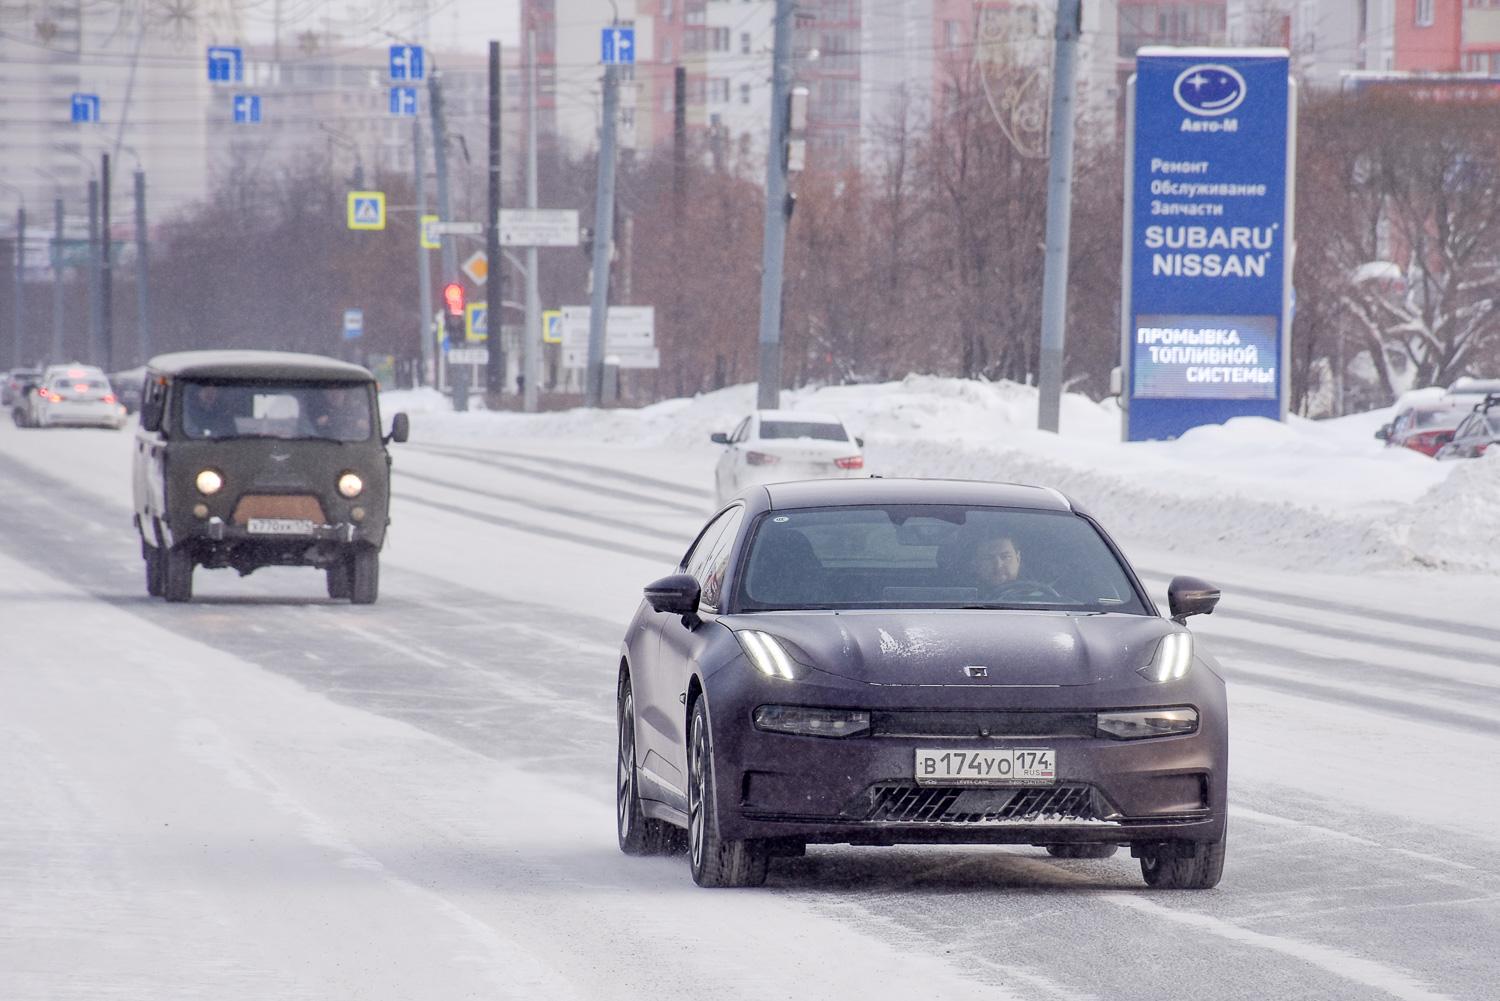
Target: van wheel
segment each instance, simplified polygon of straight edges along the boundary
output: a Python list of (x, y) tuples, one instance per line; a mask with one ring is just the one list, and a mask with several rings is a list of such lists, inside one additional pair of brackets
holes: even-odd
[(330, 598), (338, 600), (351, 598), (352, 586), (352, 561), (347, 558), (341, 558), (337, 561), (325, 568), (327, 591)]
[(373, 604), (377, 600), (379, 584), (379, 551), (369, 547), (362, 547), (355, 550), (349, 559), (350, 571), (350, 599), (353, 604)]
[(143, 542), (142, 549), (145, 565), (146, 584), (148, 595), (155, 597), (162, 596), (164, 589), (164, 570), (161, 552), (157, 547), (149, 546)]
[(161, 558), (163, 574), (163, 595), (168, 602), (178, 603), (190, 601), (192, 596), (192, 581), (194, 569), (194, 563), (191, 553), (182, 548), (167, 549)]

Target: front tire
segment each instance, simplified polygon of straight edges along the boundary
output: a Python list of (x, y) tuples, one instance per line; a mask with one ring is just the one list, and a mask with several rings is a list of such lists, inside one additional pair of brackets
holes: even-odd
[(331, 599), (340, 600), (351, 598), (352, 590), (352, 564), (350, 560), (341, 558), (336, 562), (325, 568), (327, 593)]
[(164, 569), (162, 556), (159, 548), (142, 543), (142, 551), (145, 564), (145, 571), (147, 594), (152, 597), (159, 597), (163, 595), (164, 589)]
[(763, 885), (767, 877), (769, 854), (760, 842), (753, 840), (729, 840), (721, 837), (718, 830), (715, 785), (711, 755), (711, 742), (704, 699), (700, 696), (694, 703), (689, 733), (689, 861), (694, 882), (703, 887), (747, 887)]
[(371, 547), (362, 547), (355, 550), (350, 559), (350, 599), (353, 604), (374, 604), (378, 597), (379, 583), (379, 551)]
[(637, 782), (634, 702), (629, 677), (622, 677), (617, 700), (618, 747), (617, 762), (617, 838), (620, 849), (625, 855), (638, 856), (669, 854), (681, 849), (682, 837), (680, 830), (662, 820), (646, 817), (642, 809)]
[(1226, 855), (1227, 841), (1227, 829), (1217, 842), (1197, 844), (1195, 855), (1180, 857), (1167, 852), (1143, 850), (1139, 856), (1143, 877), (1148, 885), (1160, 889), (1211, 889), (1220, 882)]
[(163, 595), (168, 602), (178, 603), (191, 601), (194, 563), (191, 553), (180, 547), (165, 550), (162, 557), (163, 583)]

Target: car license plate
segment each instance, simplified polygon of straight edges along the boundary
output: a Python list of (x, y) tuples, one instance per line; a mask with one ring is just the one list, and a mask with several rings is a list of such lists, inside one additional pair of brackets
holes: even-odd
[(247, 524), (248, 531), (253, 534), (288, 535), (308, 535), (313, 534), (315, 526), (311, 521), (300, 519), (250, 518)]
[(1027, 748), (1023, 749), (946, 750), (916, 749), (914, 776), (918, 785), (981, 786), (1051, 785), (1056, 780), (1055, 753), (1052, 749)]

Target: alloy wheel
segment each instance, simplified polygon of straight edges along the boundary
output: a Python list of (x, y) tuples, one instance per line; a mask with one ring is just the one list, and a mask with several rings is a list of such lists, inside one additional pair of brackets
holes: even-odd
[(707, 789), (707, 760), (706, 735), (702, 716), (695, 715), (691, 734), (689, 772), (689, 834), (691, 861), (694, 869), (702, 869), (704, 858), (705, 824)]
[(619, 728), (619, 752), (617, 766), (617, 822), (621, 839), (625, 840), (630, 835), (631, 807), (635, 793), (635, 757), (633, 715), (633, 697), (628, 688), (621, 701)]

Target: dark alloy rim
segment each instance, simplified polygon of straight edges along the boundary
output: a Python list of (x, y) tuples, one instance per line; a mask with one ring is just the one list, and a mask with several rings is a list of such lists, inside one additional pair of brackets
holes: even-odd
[(694, 714), (692, 729), (690, 763), (689, 803), (689, 828), (691, 857), (694, 870), (701, 870), (703, 864), (705, 823), (705, 808), (707, 773), (706, 735), (702, 715)]
[(619, 732), (619, 751), (617, 767), (617, 825), (622, 839), (627, 838), (632, 832), (630, 828), (630, 814), (635, 792), (633, 710), (633, 697), (627, 688), (621, 702)]

